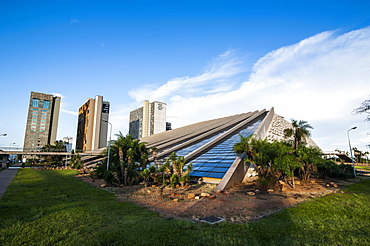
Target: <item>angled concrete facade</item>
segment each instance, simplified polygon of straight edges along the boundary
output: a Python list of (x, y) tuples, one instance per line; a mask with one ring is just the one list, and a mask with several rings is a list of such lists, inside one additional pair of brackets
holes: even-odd
[[(198, 123), (169, 131), (141, 138), (140, 141), (146, 142), (149, 148), (153, 147), (157, 147), (157, 154), (155, 160), (152, 156), (149, 160), (157, 165), (161, 165), (172, 152), (176, 152), (180, 156), (185, 156), (186, 163), (193, 163), (193, 171), (189, 174), (193, 180), (201, 179), (203, 182), (214, 183), (218, 184), (217, 189), (221, 190), (226, 189), (237, 183), (242, 182), (249, 168), (249, 164), (244, 162), (243, 156), (239, 157), (234, 153), (233, 148), (234, 144), (240, 141), (240, 135), (247, 137), (251, 135), (258, 139), (266, 139), (269, 141), (282, 140), (284, 135), (283, 133), (284, 129), (291, 127), (291, 124), (282, 117), (275, 114), (273, 107), (269, 110), (264, 110), (251, 112), (222, 118)], [(307, 145), (316, 146), (310, 138)]]

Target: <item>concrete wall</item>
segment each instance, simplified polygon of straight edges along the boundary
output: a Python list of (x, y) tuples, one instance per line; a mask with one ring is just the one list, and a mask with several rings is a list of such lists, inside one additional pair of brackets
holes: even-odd
[(217, 186), (215, 190), (215, 191), (220, 190), (224, 190), (230, 188), (234, 185), (239, 184), (243, 181), (245, 175), (250, 165), (245, 162), (244, 161), (245, 155), (244, 153), (241, 157), (237, 157), (223, 178)]

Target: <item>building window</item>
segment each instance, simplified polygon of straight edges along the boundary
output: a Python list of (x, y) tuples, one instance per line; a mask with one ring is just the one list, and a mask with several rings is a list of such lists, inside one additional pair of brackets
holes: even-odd
[(42, 112), (47, 112), (47, 110), (42, 110)]
[(42, 108), (46, 109), (50, 109), (50, 101), (46, 100), (45, 101), (44, 99)]
[(40, 99), (32, 99), (32, 107), (39, 107), (40, 101)]

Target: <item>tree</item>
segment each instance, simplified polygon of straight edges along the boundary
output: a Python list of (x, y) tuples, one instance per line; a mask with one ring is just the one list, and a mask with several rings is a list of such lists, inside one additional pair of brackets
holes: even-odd
[[(234, 150), (240, 151), (239, 154), (243, 153), (247, 153), (247, 160), (254, 164), (257, 168), (258, 176), (258, 182), (262, 188), (267, 188), (275, 186), (280, 179), (283, 179), (294, 188), (294, 170), (301, 165), (294, 155), (292, 147), (281, 142), (275, 141), (271, 143), (266, 140), (258, 140), (254, 138), (250, 138), (248, 142), (246, 138), (241, 136), (241, 143), (234, 144)], [(243, 148), (245, 152), (241, 152)], [(290, 180), (287, 179), (288, 176)]]
[[(148, 162), (148, 148), (146, 148), (146, 143), (142, 142), (138, 139), (134, 139), (131, 135), (124, 136), (120, 131), (119, 134), (116, 134), (118, 140), (112, 141), (111, 145), (110, 172), (117, 175), (120, 179), (120, 183), (127, 185), (133, 182), (135, 178), (141, 170), (144, 170)], [(103, 154), (107, 156), (107, 151), (104, 151)]]
[(157, 161), (158, 149), (156, 147), (152, 147), (150, 150), (152, 154), (153, 161), (157, 168), (159, 168)]
[(240, 139), (240, 142), (235, 144), (233, 147), (234, 152), (236, 152), (239, 156), (243, 154), (244, 153), (248, 155), (248, 156), (252, 156), (253, 154), (251, 147), (251, 139), (253, 135), (251, 135), (247, 137), (245, 137), (241, 135), (239, 135)]
[(299, 145), (303, 143), (306, 139), (306, 138), (311, 136), (309, 129), (313, 129), (314, 128), (310, 125), (309, 125), (307, 121), (299, 120), (301, 121), (293, 120), (292, 121), (292, 128), (290, 128), (284, 129), (284, 134), (285, 138), (288, 138), (293, 137), (293, 144), (292, 144), (294, 149), (297, 149)]
[(148, 181), (151, 176), (151, 173), (149, 169), (144, 169), (143, 171), (138, 174), (144, 178), (144, 183), (146, 189), (147, 187)]
[(75, 153), (73, 149), (71, 152), (71, 156), (72, 155), (70, 162), (70, 165), (71, 167), (76, 169), (80, 169), (82, 166), (81, 155), (80, 157), (79, 153)]
[[(189, 179), (189, 174), (192, 170), (192, 163), (189, 163), (186, 167), (185, 163), (185, 159), (184, 156), (178, 156), (174, 151), (167, 160), (166, 158), (165, 168), (166, 167), (168, 172), (168, 169), (170, 166), (171, 175), (172, 173), (170, 180), (172, 188), (173, 187), (175, 187), (179, 182), (181, 185), (182, 188)], [(168, 164), (171, 163), (170, 165)]]
[[(53, 145), (51, 144), (46, 145), (42, 147), (40, 151), (43, 152), (66, 152), (66, 147), (63, 142), (63, 141), (59, 140), (61, 141), (55, 141)], [(45, 159), (50, 163), (54, 165), (62, 165), (63, 156), (51, 155), (47, 156), (45, 156)]]
[(296, 150), (295, 152), (297, 156), (299, 161), (302, 163), (301, 170), (301, 175), (303, 180), (307, 182), (310, 178), (313, 173), (317, 172), (317, 166), (318, 164), (323, 162), (322, 153), (320, 149), (313, 147), (299, 146)]
[(364, 113), (368, 114), (368, 115), (366, 119), (368, 121), (370, 121), (370, 99), (368, 99), (363, 102), (362, 103), (359, 107), (354, 110), (354, 111), (356, 114), (360, 114)]

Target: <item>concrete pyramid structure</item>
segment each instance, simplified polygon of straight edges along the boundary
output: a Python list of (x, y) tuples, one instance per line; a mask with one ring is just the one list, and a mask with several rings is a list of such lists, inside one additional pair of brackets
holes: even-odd
[[(291, 127), (291, 123), (274, 113), (274, 107), (268, 111), (264, 110), (251, 112), (207, 121), (202, 122), (153, 135), (148, 136), (140, 139), (141, 142), (146, 142), (148, 148), (157, 147), (157, 154), (155, 158), (151, 157), (151, 162), (155, 161), (155, 165), (161, 165), (169, 155), (173, 152), (180, 156), (185, 156), (186, 163), (193, 163), (193, 171), (189, 174), (193, 180), (202, 180), (203, 182), (218, 183), (217, 189), (223, 190), (237, 183), (242, 182), (249, 168), (249, 164), (244, 162), (242, 158), (238, 157), (233, 150), (234, 144), (240, 142), (240, 135), (247, 137), (253, 134), (255, 138), (262, 139), (266, 139), (270, 141), (284, 139), (284, 129)], [(312, 140), (308, 138), (308, 145), (317, 146)]]

